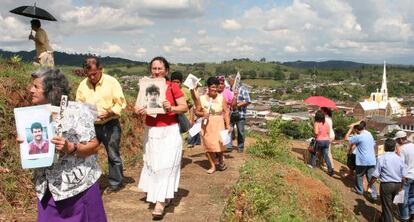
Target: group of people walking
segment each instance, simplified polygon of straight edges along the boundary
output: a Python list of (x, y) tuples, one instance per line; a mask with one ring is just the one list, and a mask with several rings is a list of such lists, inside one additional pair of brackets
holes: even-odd
[[(376, 143), (371, 133), (366, 129), (366, 121), (361, 121), (350, 125), (344, 139), (349, 142), (348, 159), (349, 157), (348, 166), (351, 172), (350, 175), (354, 175), (354, 186), (353, 191), (362, 196), (366, 190), (373, 202), (377, 201), (378, 197), (378, 192), (375, 183), (378, 179), (380, 182), (380, 190), (379, 195), (382, 208), (381, 221), (387, 222), (394, 221), (394, 215), (398, 215), (399, 221), (408, 221), (414, 217), (414, 144), (408, 141), (406, 132), (402, 131), (398, 131), (393, 138), (389, 138), (384, 141), (384, 153), (377, 158), (375, 148)], [(334, 175), (330, 144), (334, 138), (331, 115), (333, 114), (325, 107), (323, 107), (315, 113), (314, 126), (314, 137), (316, 140), (316, 151), (311, 153), (310, 168), (315, 167), (318, 153), (322, 153), (323, 158), (326, 163), (329, 176)], [(396, 195), (403, 190), (403, 199), (402, 203), (398, 204), (398, 212), (393, 213), (393, 202)], [(363, 179), (364, 175), (367, 181), (365, 189)]]
[[(99, 188), (98, 180), (102, 173), (98, 164), (97, 151), (101, 143), (105, 146), (108, 158), (108, 192), (115, 192), (123, 188), (123, 166), (120, 153), (121, 127), (119, 120), (122, 111), (126, 106), (126, 101), (120, 84), (115, 78), (104, 73), (98, 58), (92, 56), (85, 59), (83, 66), (86, 77), (78, 86), (75, 101), (70, 101), (65, 112), (77, 113), (79, 117), (76, 121), (63, 121), (63, 135), (54, 136), (51, 140), (60, 156), (50, 167), (34, 169), (35, 181), (38, 203), (38, 221), (107, 221)], [(220, 87), (220, 81), (224, 81), (223, 77), (211, 77), (207, 79), (207, 93), (200, 95), (197, 90), (184, 93), (180, 84), (183, 80), (178, 73), (169, 76), (170, 70), (168, 61), (162, 57), (154, 57), (149, 65), (150, 78), (166, 78), (165, 100), (162, 104), (166, 114), (147, 115), (145, 107), (135, 106), (134, 112), (145, 119), (143, 146), (144, 150), (142, 171), (139, 180), (138, 187), (146, 193), (146, 201), (155, 204), (152, 214), (155, 219), (163, 218), (165, 208), (171, 203), (179, 186), (183, 142), (176, 116), (187, 112), (190, 104), (196, 116), (202, 119), (201, 138), (210, 166), (206, 173), (211, 174), (218, 170), (226, 170), (223, 153), (227, 149), (220, 136), (220, 131), (227, 129), (230, 134), (233, 130), (233, 125), (237, 125), (238, 151), (242, 152), (244, 148), (244, 135), (245, 107), (251, 102), (248, 93), (242, 86), (235, 92), (230, 91), (224, 96)], [(70, 95), (69, 81), (60, 70), (44, 66), (32, 74), (33, 80), (30, 90), (33, 105), (50, 104), (58, 107), (62, 95)], [(231, 111), (240, 113), (237, 121), (230, 122)]]

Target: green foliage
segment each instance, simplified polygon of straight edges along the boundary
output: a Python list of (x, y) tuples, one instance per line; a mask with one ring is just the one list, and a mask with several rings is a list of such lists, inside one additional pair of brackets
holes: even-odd
[(349, 129), (349, 125), (354, 122), (355, 122), (355, 119), (354, 118), (350, 116), (346, 116), (343, 112), (335, 111), (333, 111), (332, 120), (335, 133), (335, 137), (338, 141), (339, 140), (343, 139), (345, 135), (348, 131)]
[(342, 144), (344, 145), (334, 146), (332, 144), (332, 148), (331, 150), (333, 158), (338, 161), (342, 163), (342, 164), (346, 164), (347, 162), (348, 145), (346, 144)]

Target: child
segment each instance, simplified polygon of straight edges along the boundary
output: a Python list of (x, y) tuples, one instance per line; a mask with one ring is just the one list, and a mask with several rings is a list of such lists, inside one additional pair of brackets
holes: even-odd
[(406, 174), (406, 170), (403, 162), (399, 156), (395, 153), (395, 149), (396, 145), (395, 141), (391, 139), (387, 139), (384, 144), (384, 148), (385, 152), (378, 160), (371, 180), (367, 186), (371, 188), (377, 179), (381, 180), (380, 181), (380, 196), (382, 208), (381, 221), (389, 222), (394, 221), (392, 210), (393, 199), (398, 193), (402, 188), (403, 181)]

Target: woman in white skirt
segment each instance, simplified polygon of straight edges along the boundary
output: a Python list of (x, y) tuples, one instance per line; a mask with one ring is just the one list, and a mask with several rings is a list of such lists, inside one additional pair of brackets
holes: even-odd
[[(143, 107), (135, 106), (135, 113), (145, 116), (144, 153), (143, 159), (144, 163), (139, 181), (138, 187), (148, 194), (145, 201), (155, 203), (155, 207), (152, 213), (154, 219), (161, 219), (164, 215), (164, 208), (169, 205), (174, 197), (174, 193), (178, 191), (178, 185), (179, 185), (182, 150), (182, 141), (176, 118), (176, 114), (185, 113), (188, 109), (184, 96), (178, 85), (166, 80), (167, 87), (166, 94), (166, 100), (162, 104), (167, 114), (158, 114), (155, 118), (147, 114)], [(169, 64), (165, 58), (161, 57), (156, 57), (151, 60), (149, 69), (152, 78), (164, 78), (168, 75), (169, 69)]]

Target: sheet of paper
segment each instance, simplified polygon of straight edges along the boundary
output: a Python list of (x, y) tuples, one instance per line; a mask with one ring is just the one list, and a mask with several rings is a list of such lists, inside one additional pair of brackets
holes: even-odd
[(202, 124), (201, 122), (201, 118), (199, 119), (198, 119), (194, 125), (190, 128), (189, 133), (190, 136), (193, 137), (199, 133), (200, 133)]
[(187, 77), (183, 84), (189, 88), (190, 89), (192, 89), (196, 88), (199, 83), (200, 79), (197, 78), (197, 77), (190, 73)]
[(231, 135), (228, 130), (222, 130), (221, 132), (220, 130), (220, 135), (224, 145), (226, 145), (230, 143), (231, 143)]
[(393, 203), (396, 204), (402, 204), (404, 201), (404, 190), (401, 190), (394, 198)]

